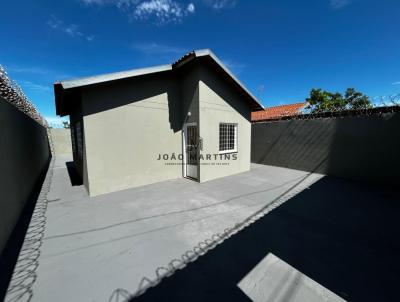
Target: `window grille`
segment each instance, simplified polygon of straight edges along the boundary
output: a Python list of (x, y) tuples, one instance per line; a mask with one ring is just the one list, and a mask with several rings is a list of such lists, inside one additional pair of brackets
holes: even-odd
[(70, 127), (71, 136), (71, 140), (73, 153), (75, 153), (76, 155), (77, 151), (77, 148), (75, 138), (75, 126), (71, 126), (73, 127)]
[(79, 158), (82, 158), (83, 156), (83, 148), (82, 131), (81, 122), (77, 122), (76, 125), (76, 139), (77, 151)]
[(225, 123), (220, 123), (219, 128), (219, 151), (223, 153), (226, 152), (237, 152), (237, 124)]

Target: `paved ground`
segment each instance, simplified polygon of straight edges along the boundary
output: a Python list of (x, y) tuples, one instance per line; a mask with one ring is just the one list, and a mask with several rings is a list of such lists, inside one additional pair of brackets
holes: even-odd
[(250, 298), (253, 302), (265, 302), (267, 301), (276, 302), (346, 302), (342, 298), (326, 289), (316, 282), (294, 268), (272, 253), (268, 253), (238, 284), (238, 286), (246, 296)]
[(214, 234), (242, 221), (269, 204), (300, 191), (318, 181), (322, 176), (304, 172), (275, 167), (254, 165), (249, 172), (201, 184), (184, 179), (174, 180), (90, 198), (82, 186), (72, 186), (66, 168), (66, 158), (56, 158), (53, 178), (48, 195), (47, 222), (37, 272), (37, 278), (33, 288), (33, 301), (107, 301), (116, 289), (123, 288), (132, 293), (136, 291), (143, 280), (157, 280), (156, 269), (166, 265)]
[[(132, 302), (180, 301), (201, 302), (227, 301), (244, 302), (259, 301), (289, 302), (336, 301), (343, 299), (347, 301), (373, 302), (380, 301), (399, 301), (400, 251), (400, 196), (399, 191), (348, 181), (338, 178), (325, 176), (274, 210), (270, 212), (194, 261), (161, 282), (157, 286), (150, 288), (142, 295), (133, 299)], [(322, 286), (335, 294), (328, 293), (320, 287)]]

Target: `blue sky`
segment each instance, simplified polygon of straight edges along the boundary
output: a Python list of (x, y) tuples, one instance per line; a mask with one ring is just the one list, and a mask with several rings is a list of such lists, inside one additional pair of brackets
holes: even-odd
[(304, 101), (312, 87), (334, 91), (342, 91), (348, 87), (354, 87), (372, 97), (400, 93), (400, 23), (398, 17), (400, 10), (400, 0), (283, 0), (265, 1), (223, 0), (79, 0), (57, 1), (51, 0), (17, 1), (3, 1), (0, 12), (0, 31), (2, 39), (0, 50), (0, 62), (18, 83), (43, 115), (50, 118), (55, 117), (54, 101), (52, 84), (57, 80), (162, 64), (170, 63), (191, 49), (210, 48), (266, 106)]

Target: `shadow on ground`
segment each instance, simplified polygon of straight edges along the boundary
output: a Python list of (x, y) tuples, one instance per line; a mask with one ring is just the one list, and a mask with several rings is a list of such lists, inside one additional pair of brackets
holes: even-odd
[(66, 162), (66, 165), (68, 173), (70, 180), (72, 186), (78, 186), (83, 185), (83, 182), (79, 174), (76, 169), (75, 165), (73, 161), (69, 161), (71, 162)]
[(12, 233), (9, 238), (5, 247), (0, 256), (0, 301), (3, 301), (6, 295), (19, 255), (30, 223), (33, 218), (33, 215), (38, 198), (50, 163), (50, 159), (39, 176), (25, 204), (25, 206)]
[(398, 301), (398, 283), (400, 272), (400, 218), (400, 207), (399, 192), (391, 192), (384, 188), (372, 187), (332, 177), (325, 177), (281, 206), (224, 242), (183, 269), (177, 272), (132, 301), (251, 301), (236, 285), (270, 252), (327, 288), (348, 301)]

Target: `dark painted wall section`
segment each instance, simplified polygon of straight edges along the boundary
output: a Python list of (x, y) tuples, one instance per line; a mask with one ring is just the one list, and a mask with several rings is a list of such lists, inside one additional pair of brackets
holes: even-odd
[(399, 186), (400, 180), (400, 112), (379, 114), (368, 116), (355, 116), (326, 118), (285, 120), (259, 123), (252, 124), (252, 162), (262, 164), (284, 167), (342, 177), (359, 181), (364, 181), (388, 185)]
[(46, 129), (35, 121), (4, 100), (0, 98), (0, 254), (3, 249), (32, 191), (35, 187), (44, 169), (46, 169), (50, 155), (49, 143)]

